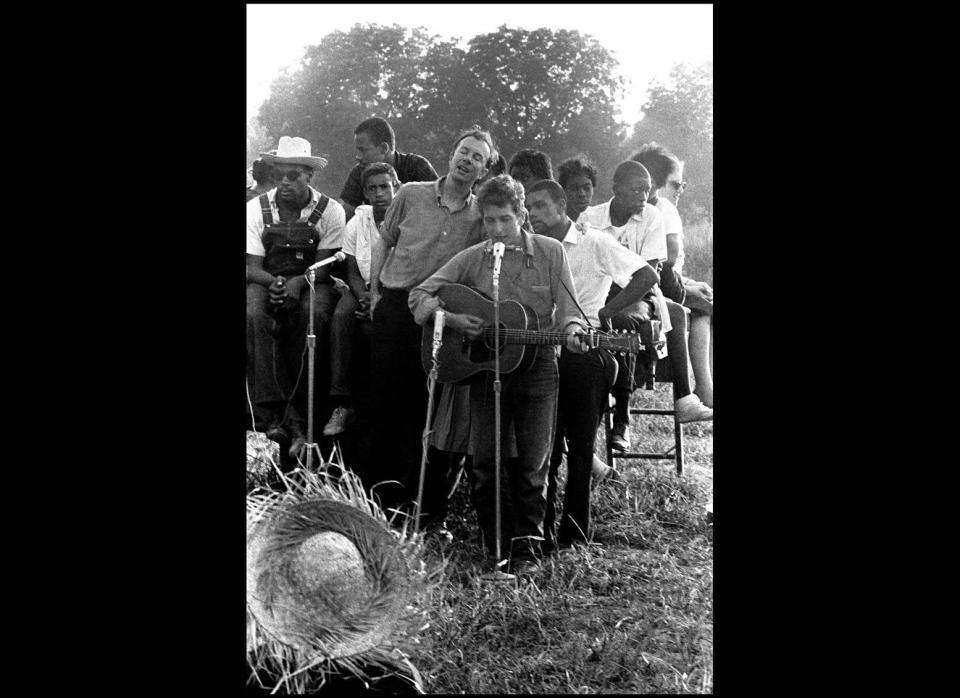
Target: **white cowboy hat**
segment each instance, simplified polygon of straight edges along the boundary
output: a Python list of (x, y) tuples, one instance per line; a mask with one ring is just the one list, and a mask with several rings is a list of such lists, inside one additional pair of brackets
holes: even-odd
[(301, 165), (317, 169), (325, 167), (328, 161), (324, 158), (317, 156), (311, 156), (311, 145), (305, 138), (282, 136), (279, 141), (278, 147), (275, 152), (260, 153), (262, 160), (268, 164), (292, 164)]

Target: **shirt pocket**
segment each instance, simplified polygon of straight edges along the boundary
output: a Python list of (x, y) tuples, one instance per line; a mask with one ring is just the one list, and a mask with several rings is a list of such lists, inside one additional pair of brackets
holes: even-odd
[(554, 302), (553, 301), (552, 291), (550, 285), (530, 285), (530, 302), (533, 310), (542, 318), (546, 318), (552, 316)]

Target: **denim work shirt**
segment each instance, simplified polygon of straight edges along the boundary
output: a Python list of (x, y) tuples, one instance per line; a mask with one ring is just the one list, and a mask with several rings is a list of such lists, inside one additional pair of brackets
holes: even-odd
[[(580, 315), (570, 295), (577, 293), (564, 247), (560, 242), (548, 237), (521, 231), (522, 247), (508, 247), (502, 259), (499, 281), (499, 295), (501, 299), (517, 301), (531, 309), (538, 317), (541, 331), (563, 332), (571, 322), (584, 326), (579, 320)], [(488, 241), (463, 250), (410, 292), (408, 304), (418, 324), (424, 325), (442, 303), (435, 296), (441, 288), (449, 284), (457, 283), (468, 286), (493, 298), (492, 242)], [(570, 294), (561, 286), (561, 281), (568, 287)]]

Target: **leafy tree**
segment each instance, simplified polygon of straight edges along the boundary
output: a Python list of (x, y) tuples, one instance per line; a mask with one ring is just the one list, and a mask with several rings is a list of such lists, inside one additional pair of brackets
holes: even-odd
[(713, 94), (712, 61), (693, 68), (685, 64), (677, 64), (671, 72), (669, 86), (654, 82), (648, 89), (647, 101), (643, 108), (644, 116), (635, 126), (633, 134), (623, 151), (625, 157), (632, 155), (642, 144), (654, 141), (666, 146), (684, 162), (684, 180), (690, 182), (680, 199), (679, 210), (684, 219), (692, 221), (702, 217), (712, 220), (713, 198)]
[(601, 159), (614, 152), (622, 134), (615, 117), (617, 101), (623, 92), (624, 80), (618, 75), (618, 62), (598, 41), (577, 31), (542, 29), (533, 30), (511, 29), (503, 25), (496, 32), (477, 36), (470, 41), (465, 64), (475, 78), (474, 88), (482, 106), (481, 112), (507, 158), (522, 147), (545, 150), (555, 162), (583, 151)]
[(335, 31), (322, 38), (319, 44), (309, 47), (296, 71), (283, 73), (273, 82), (270, 96), (260, 109), (259, 119), (275, 142), (282, 135), (297, 135), (310, 140), (315, 152), (324, 155), (330, 162), (318, 179), (330, 194), (337, 197), (350, 169), (355, 164), (353, 130), (360, 121), (374, 115), (388, 119), (396, 130), (401, 150), (413, 150), (404, 137), (426, 107), (420, 95), (423, 90), (423, 82), (432, 78), (421, 68), (431, 47), (445, 45), (421, 28), (408, 29), (397, 26), (356, 25), (349, 32)]
[(280, 135), (300, 135), (331, 161), (319, 180), (330, 194), (337, 195), (354, 161), (353, 130), (362, 119), (376, 114), (389, 120), (396, 131), (399, 149), (425, 155), (442, 175), (451, 146), (458, 133), (474, 123), (490, 130), (507, 159), (521, 147), (545, 150), (555, 162), (580, 153), (613, 168), (623, 133), (614, 116), (624, 82), (617, 72), (617, 60), (594, 39), (574, 31), (541, 29), (530, 31), (501, 26), (498, 31), (473, 38), (465, 51), (457, 46), (458, 40), (445, 41), (420, 29), (357, 24), (348, 32), (336, 31), (324, 37), (319, 44), (308, 48), (298, 70), (281, 74), (273, 83), (271, 95), (260, 109), (259, 118), (274, 144)]

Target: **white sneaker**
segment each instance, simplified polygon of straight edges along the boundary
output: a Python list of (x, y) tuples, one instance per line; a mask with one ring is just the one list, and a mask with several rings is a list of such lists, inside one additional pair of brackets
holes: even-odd
[(345, 431), (347, 427), (355, 421), (355, 414), (354, 409), (342, 406), (338, 406), (333, 411), (330, 419), (322, 431), (325, 436), (335, 436)]
[(685, 423), (697, 421), (712, 420), (713, 416), (713, 410), (702, 403), (699, 397), (692, 393), (677, 400), (675, 404), (675, 409), (680, 423)]

